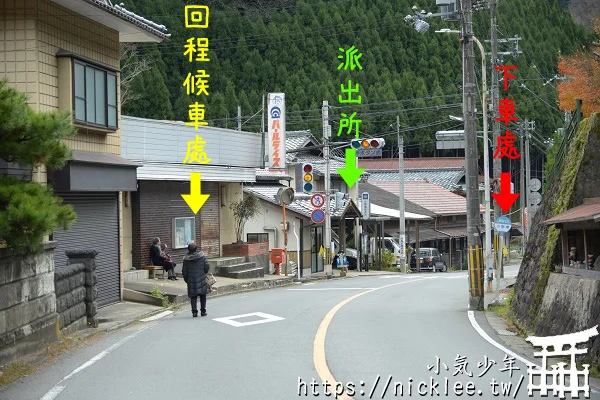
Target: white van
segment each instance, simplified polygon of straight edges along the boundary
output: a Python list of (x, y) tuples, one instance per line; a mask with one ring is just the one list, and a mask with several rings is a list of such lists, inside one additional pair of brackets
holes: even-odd
[(392, 237), (385, 237), (384, 240), (384, 247), (391, 252), (392, 252), (395, 258), (395, 263), (396, 265), (400, 265), (401, 261), (401, 252), (399, 243), (396, 238)]

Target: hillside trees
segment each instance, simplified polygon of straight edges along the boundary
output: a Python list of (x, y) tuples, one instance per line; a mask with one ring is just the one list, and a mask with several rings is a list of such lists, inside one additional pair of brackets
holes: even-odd
[[(320, 106), (323, 100), (329, 100), (332, 125), (337, 126), (342, 108), (337, 100), (341, 84), (350, 79), (360, 84), (364, 103), (353, 108), (362, 120), (361, 134), (371, 137), (387, 131), (402, 110), (403, 128), (409, 129), (405, 137), (414, 146), (422, 146), (420, 155), (434, 155), (436, 130), (458, 128), (446, 115), (461, 115), (462, 69), (461, 49), (457, 36), (435, 34), (435, 30), (443, 28), (459, 29), (459, 25), (431, 17), (429, 32), (420, 34), (402, 20), (415, 2), (407, 0), (366, 0), (330, 1), (320, 0), (286, 1), (285, 8), (243, 1), (231, 2), (211, 1), (209, 29), (186, 29), (183, 25), (184, 0), (140, 0), (127, 5), (135, 11), (166, 25), (172, 34), (172, 40), (155, 45), (143, 44), (138, 46), (142, 53), (152, 54), (165, 86), (158, 84), (151, 90), (168, 90), (166, 97), (175, 119), (187, 119), (187, 105), (192, 100), (181, 91), (184, 76), (202, 66), (210, 75), (210, 95), (206, 100), (206, 119), (214, 126), (233, 126), (238, 104), (242, 105), (244, 122), (261, 107), (263, 94), (275, 91), (285, 92), (287, 110), (297, 113), (288, 117), (288, 130), (310, 129), (318, 135), (321, 131)], [(519, 49), (524, 53), (516, 57), (507, 56), (501, 62), (518, 66), (517, 79), (508, 92), (515, 101), (518, 117), (537, 121), (536, 125), (548, 137), (563, 121), (557, 109), (557, 90), (544, 82), (556, 74), (559, 54), (570, 54), (589, 40), (583, 29), (572, 21), (569, 13), (554, 0), (507, 0), (499, 3), (499, 38), (520, 36)], [(191, 64), (183, 55), (183, 45), (187, 38), (204, 35), (210, 39), (211, 62)], [(340, 48), (348, 48), (353, 45), (362, 53), (363, 71), (338, 71)], [(168, 112), (155, 110), (160, 104), (138, 99), (139, 105), (125, 108), (125, 114), (153, 118)], [(489, 12), (481, 11), (474, 14), (474, 32), (482, 42), (490, 37)], [(244, 123), (244, 130), (261, 131), (260, 117)], [(434, 0), (422, 0), (416, 5), (432, 12), (436, 11)], [(426, 123), (435, 125), (419, 130), (409, 130)], [(386, 142), (394, 144), (397, 136), (391, 133)], [(481, 86), (480, 68), (475, 69)], [(224, 98), (213, 99), (218, 94)]]

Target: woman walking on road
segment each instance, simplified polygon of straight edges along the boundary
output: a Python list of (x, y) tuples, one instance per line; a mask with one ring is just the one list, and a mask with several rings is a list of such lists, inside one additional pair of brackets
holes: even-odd
[(206, 300), (209, 289), (206, 280), (206, 275), (209, 271), (210, 267), (206, 257), (202, 251), (197, 252), (197, 245), (193, 242), (188, 243), (188, 253), (183, 260), (183, 271), (182, 271), (184, 280), (187, 284), (188, 292), (190, 299), (193, 318), (198, 316), (197, 302), (198, 296), (200, 297), (201, 309), (201, 316), (206, 316)]

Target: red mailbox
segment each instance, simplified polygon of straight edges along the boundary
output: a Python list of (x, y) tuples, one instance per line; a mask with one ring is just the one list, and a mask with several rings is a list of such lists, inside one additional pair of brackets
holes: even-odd
[(274, 264), (280, 264), (284, 263), (284, 249), (282, 248), (273, 248), (271, 251), (271, 262)]

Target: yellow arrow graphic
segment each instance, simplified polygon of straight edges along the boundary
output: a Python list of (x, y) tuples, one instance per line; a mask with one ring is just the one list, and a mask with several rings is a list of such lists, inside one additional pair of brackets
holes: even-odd
[(194, 212), (196, 215), (201, 208), (208, 199), (210, 195), (201, 194), (201, 173), (197, 172), (192, 172), (190, 176), (190, 194), (183, 194), (181, 195), (193, 212)]

